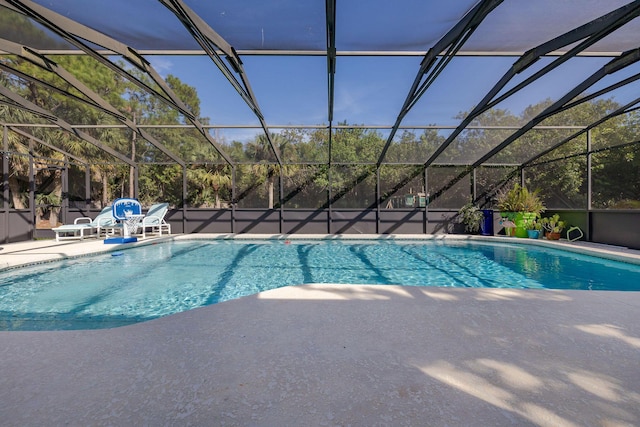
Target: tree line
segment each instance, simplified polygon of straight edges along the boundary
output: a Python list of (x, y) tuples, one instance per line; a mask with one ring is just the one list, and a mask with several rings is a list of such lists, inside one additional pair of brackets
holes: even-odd
[[(270, 138), (283, 161), (279, 165), (266, 135), (258, 133), (246, 140), (229, 139), (223, 129), (210, 129), (213, 145), (194, 129), (167, 125), (183, 125), (188, 122), (179, 112), (87, 56), (59, 56), (52, 59), (138, 125), (164, 125), (158, 128), (144, 127), (152, 136), (186, 164), (185, 170), (161, 150), (121, 124), (117, 117), (95, 108), (90, 101), (58, 76), (20, 58), (5, 56), (0, 61), (21, 74), (0, 71), (0, 84), (69, 123), (84, 126), (87, 134), (137, 163), (139, 199), (146, 205), (164, 200), (175, 206), (207, 207), (224, 208), (235, 202), (239, 208), (321, 208), (330, 205), (342, 208), (369, 208), (381, 203), (383, 208), (402, 207), (407, 194), (437, 194), (432, 207), (457, 208), (468, 201), (471, 195), (469, 181), (465, 179), (447, 188), (452, 179), (514, 132), (513, 128), (527, 122), (552, 102), (546, 101), (530, 106), (517, 116), (504, 109), (492, 109), (480, 116), (448, 146), (428, 169), (425, 178), (424, 163), (446, 139), (449, 131), (445, 129), (403, 129), (395, 136), (380, 167), (375, 166), (387, 140), (386, 131), (339, 123), (330, 137), (327, 128), (290, 128), (271, 133)], [(60, 169), (50, 165), (61, 165), (67, 153), (90, 162), (91, 198), (98, 205), (108, 205), (114, 198), (133, 195), (135, 175), (132, 167), (117, 161), (109, 153), (64, 131), (32, 126), (28, 133), (48, 145), (35, 143), (30, 150), (36, 157), (38, 205), (56, 205), (61, 198)], [(592, 200), (595, 208), (640, 208), (640, 115), (637, 111), (614, 117), (591, 130)], [(585, 133), (550, 152), (525, 167), (525, 183), (532, 188), (539, 188), (549, 207), (585, 207), (587, 186), (587, 137)], [(575, 133), (578, 129), (547, 128), (531, 130), (496, 154), (472, 175), (478, 191), (488, 190), (502, 181), (517, 178), (518, 166)], [(25, 208), (28, 191), (28, 166), (29, 138), (16, 132), (8, 132), (11, 157), (9, 183), (14, 208)], [(592, 100), (543, 121), (543, 126), (588, 125), (620, 107), (611, 97)], [(196, 90), (170, 74), (165, 81), (201, 122), (207, 126), (211, 120), (201, 116), (200, 101)], [(2, 103), (0, 107), (0, 120), (4, 123), (47, 123), (46, 119), (26, 110)], [(84, 200), (84, 179), (79, 166), (70, 173), (70, 197)], [(153, 82), (140, 70), (130, 69), (137, 78), (153, 87)], [(217, 150), (222, 149), (236, 165), (230, 166)], [(187, 192), (183, 196), (183, 177), (187, 182)], [(46, 85), (31, 80), (28, 76), (44, 81)]]

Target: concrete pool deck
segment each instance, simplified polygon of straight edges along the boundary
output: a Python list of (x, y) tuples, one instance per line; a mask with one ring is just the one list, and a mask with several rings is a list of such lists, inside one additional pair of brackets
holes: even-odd
[[(347, 426), (468, 426), (472, 425), (607, 426), (640, 426), (640, 292), (621, 292), (402, 287), (396, 286), (305, 285), (278, 289), (134, 325), (106, 330), (33, 332), (0, 332), (0, 417), (2, 426), (57, 425)], [(32, 255), (43, 251), (53, 257), (80, 250), (68, 244), (54, 248), (50, 242), (34, 242)], [(86, 253), (102, 242), (84, 242)], [(23, 258), (30, 249), (23, 246), (15, 255)]]

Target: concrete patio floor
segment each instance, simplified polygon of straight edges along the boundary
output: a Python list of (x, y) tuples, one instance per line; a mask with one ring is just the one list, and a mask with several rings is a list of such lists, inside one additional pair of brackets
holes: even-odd
[(619, 292), (439, 288), (388, 286), (306, 285), (282, 288), (130, 326), (104, 330), (33, 332), (0, 332), (0, 425), (7, 426), (106, 425), (286, 426), (640, 426), (640, 292)]

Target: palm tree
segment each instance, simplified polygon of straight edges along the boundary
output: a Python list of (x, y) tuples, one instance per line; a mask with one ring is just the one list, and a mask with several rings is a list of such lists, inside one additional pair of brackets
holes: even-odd
[(215, 197), (215, 208), (220, 209), (221, 205), (220, 201), (219, 194), (221, 187), (227, 187), (231, 184), (232, 180), (229, 174), (223, 174), (218, 171), (209, 172), (207, 181), (210, 183), (214, 191)]
[[(253, 142), (247, 143), (246, 153), (249, 158), (257, 162), (251, 166), (251, 171), (252, 175), (259, 177), (260, 182), (265, 184), (269, 209), (273, 209), (275, 204), (275, 181), (280, 175), (284, 176), (292, 177), (301, 169), (298, 165), (288, 164), (284, 164), (280, 165), (275, 163), (276, 159), (265, 135), (258, 135)], [(279, 134), (271, 134), (271, 139), (282, 157), (291, 162), (295, 161), (295, 152), (293, 149), (295, 145), (292, 140), (285, 135)]]
[(187, 175), (192, 187), (198, 188), (195, 198), (195, 203), (202, 205), (209, 205), (213, 194), (213, 206), (218, 209), (221, 208), (220, 193), (221, 190), (229, 187), (232, 181), (229, 174), (218, 170), (211, 170), (200, 167), (193, 169), (188, 169)]

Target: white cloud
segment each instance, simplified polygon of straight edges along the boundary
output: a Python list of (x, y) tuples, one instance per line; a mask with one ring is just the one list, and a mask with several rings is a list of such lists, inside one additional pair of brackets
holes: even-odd
[(153, 67), (164, 79), (168, 73), (169, 74), (174, 65), (172, 61), (165, 57), (152, 56), (147, 58)]

